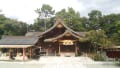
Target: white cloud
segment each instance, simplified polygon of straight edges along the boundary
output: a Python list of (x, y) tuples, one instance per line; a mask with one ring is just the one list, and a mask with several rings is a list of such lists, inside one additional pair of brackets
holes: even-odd
[(34, 10), (38, 9), (36, 8), (41, 8), (42, 4), (48, 4), (52, 6), (56, 11), (60, 11), (61, 9), (69, 7), (73, 7), (76, 11), (80, 11), (82, 17), (83, 16), (87, 16), (88, 12), (89, 12), (94, 9), (96, 9), (100, 10), (104, 13), (106, 14), (115, 12), (118, 13), (120, 12), (119, 4), (120, 0), (114, 0), (116, 1), (110, 0), (0, 0), (0, 9), (2, 9), (4, 14), (8, 17), (15, 18), (22, 21), (29, 23), (29, 24), (34, 22), (34, 19), (38, 18), (37, 17), (37, 15)]

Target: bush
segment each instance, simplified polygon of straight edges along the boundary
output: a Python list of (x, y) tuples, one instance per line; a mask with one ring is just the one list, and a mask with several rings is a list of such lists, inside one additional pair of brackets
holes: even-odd
[(104, 61), (106, 59), (100, 54), (95, 54), (93, 57), (94, 60), (97, 61)]
[(115, 64), (118, 66), (120, 66), (120, 62)]

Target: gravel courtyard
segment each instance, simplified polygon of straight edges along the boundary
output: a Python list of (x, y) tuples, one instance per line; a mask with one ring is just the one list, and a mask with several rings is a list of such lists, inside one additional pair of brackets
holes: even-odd
[(0, 68), (120, 68), (116, 66), (111, 62), (96, 62), (87, 57), (42, 57), (38, 60), (40, 61), (35, 61), (35, 60), (27, 62), (6, 62), (0, 61)]

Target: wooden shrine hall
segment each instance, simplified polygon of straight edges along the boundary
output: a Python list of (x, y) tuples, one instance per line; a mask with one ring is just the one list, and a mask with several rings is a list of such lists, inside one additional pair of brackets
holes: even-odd
[(79, 39), (84, 37), (84, 33), (82, 32), (77, 32), (73, 30), (66, 26), (66, 25), (61, 19), (57, 19), (53, 26), (44, 32), (27, 32), (25, 36), (3, 36), (1, 40), (0, 41), (0, 49), (3, 53), (7, 53), (8, 57), (9, 56), (13, 54), (15, 58), (20, 52), (23, 57), (23, 61), (24, 60), (26, 55), (28, 58), (32, 58), (40, 55), (49, 56), (73, 56), (77, 55), (80, 50), (78, 47), (81, 42), (80, 43)]

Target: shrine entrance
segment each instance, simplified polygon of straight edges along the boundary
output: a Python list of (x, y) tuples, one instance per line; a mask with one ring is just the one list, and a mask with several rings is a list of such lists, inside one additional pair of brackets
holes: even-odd
[(77, 53), (77, 47), (75, 42), (73, 41), (75, 40), (62, 40), (60, 44), (59, 45), (59, 55), (62, 56), (75, 56)]

